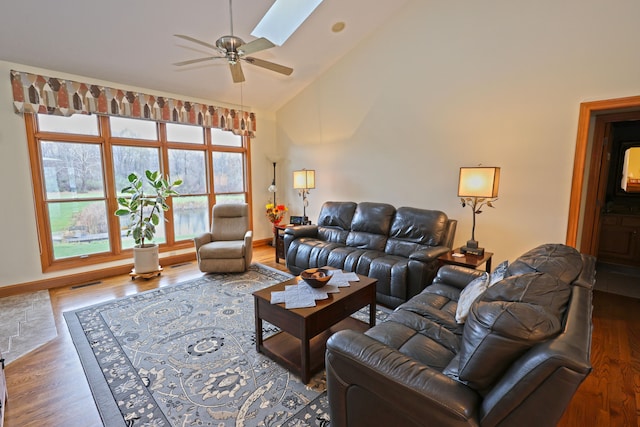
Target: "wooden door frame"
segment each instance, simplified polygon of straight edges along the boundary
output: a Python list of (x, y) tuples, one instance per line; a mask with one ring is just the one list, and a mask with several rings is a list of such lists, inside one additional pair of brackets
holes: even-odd
[[(589, 197), (584, 193), (589, 190), (589, 179), (585, 185), (585, 167), (591, 154), (588, 150), (590, 134), (590, 126), (593, 118), (599, 115), (608, 113), (621, 112), (640, 108), (640, 96), (629, 97), (580, 103), (580, 108), (575, 152), (566, 239), (566, 244), (577, 248), (578, 236), (580, 229), (580, 219), (583, 218), (582, 230), (593, 230), (595, 226), (594, 222), (596, 217), (595, 210), (596, 197)], [(597, 255), (593, 251), (597, 250), (593, 245), (593, 236), (590, 240), (588, 232), (584, 232), (578, 249), (586, 254)], [(593, 205), (588, 205), (585, 201), (584, 212), (582, 205), (583, 196)]]

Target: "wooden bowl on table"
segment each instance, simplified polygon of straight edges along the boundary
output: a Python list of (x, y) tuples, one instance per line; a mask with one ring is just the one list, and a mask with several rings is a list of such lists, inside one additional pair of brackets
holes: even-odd
[(327, 270), (320, 268), (310, 268), (312, 269), (307, 269), (301, 272), (300, 277), (308, 284), (312, 287), (317, 288), (323, 287), (331, 278)]

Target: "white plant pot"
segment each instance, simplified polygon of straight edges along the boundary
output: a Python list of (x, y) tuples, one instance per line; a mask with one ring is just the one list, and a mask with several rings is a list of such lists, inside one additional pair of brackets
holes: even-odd
[(158, 245), (154, 244), (146, 244), (142, 247), (133, 247), (134, 259), (134, 269), (137, 274), (156, 272), (160, 270), (159, 261), (159, 254)]

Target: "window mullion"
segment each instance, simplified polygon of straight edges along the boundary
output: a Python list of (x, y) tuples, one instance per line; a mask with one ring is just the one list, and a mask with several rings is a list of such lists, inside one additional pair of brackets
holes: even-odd
[[(160, 157), (160, 163), (161, 161), (160, 170), (163, 175), (171, 175), (169, 159), (168, 154), (166, 124), (164, 123), (158, 123), (158, 136), (161, 148)], [(169, 197), (166, 202), (169, 207), (169, 210), (163, 213), (166, 220), (163, 225), (165, 232), (166, 245), (171, 246), (175, 245), (174, 220), (173, 198)]]
[(112, 138), (109, 117), (105, 116), (100, 116), (100, 131), (104, 140), (103, 149), (104, 162), (105, 190), (107, 197), (107, 205), (108, 225), (111, 253), (115, 255), (121, 254), (122, 250), (120, 227), (119, 218), (113, 214), (117, 209), (118, 205), (117, 200), (117, 190), (115, 185), (112, 143)]

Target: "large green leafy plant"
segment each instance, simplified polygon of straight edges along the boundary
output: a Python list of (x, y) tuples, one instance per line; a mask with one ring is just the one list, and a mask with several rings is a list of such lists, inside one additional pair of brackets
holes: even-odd
[[(169, 210), (167, 203), (167, 198), (179, 194), (173, 189), (182, 184), (182, 179), (171, 182), (157, 171), (146, 170), (143, 178), (132, 172), (128, 177), (129, 185), (120, 192), (126, 196), (118, 198), (119, 207), (114, 214), (120, 217), (129, 217), (129, 224), (126, 236), (132, 236), (136, 245), (143, 248), (146, 240), (152, 241), (160, 221), (160, 212)], [(150, 186), (149, 193), (145, 193), (144, 186), (145, 182)]]

